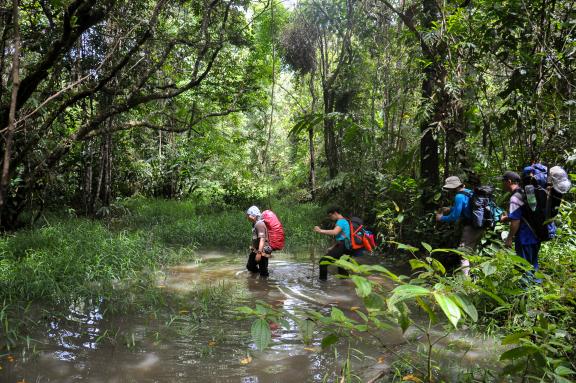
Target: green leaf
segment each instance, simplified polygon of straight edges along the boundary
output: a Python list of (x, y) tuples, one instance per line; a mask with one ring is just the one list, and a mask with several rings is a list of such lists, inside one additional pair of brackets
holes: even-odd
[(371, 311), (382, 310), (384, 307), (385, 303), (381, 296), (378, 294), (372, 293), (363, 299), (363, 300), (367, 310)]
[(532, 333), (525, 331), (521, 332), (517, 332), (509, 335), (505, 337), (502, 341), (502, 345), (516, 344), (521, 339), (526, 337), (530, 335)]
[(456, 294), (453, 295), (449, 298), (456, 303), (462, 310), (465, 314), (473, 320), (471, 321), (477, 322), (478, 320), (478, 313), (475, 306), (471, 303), (470, 303), (466, 297)]
[(443, 311), (446, 316), (456, 329), (459, 321), (461, 317), (461, 313), (460, 309), (456, 303), (448, 297), (444, 295), (439, 292), (434, 292), (433, 294), (437, 302)]
[(436, 259), (432, 259), (432, 264), (435, 270), (436, 270), (442, 274), (446, 274), (446, 270), (442, 263)]
[(432, 269), (428, 264), (420, 260), (416, 259), (410, 259), (409, 262), (410, 265), (412, 270), (416, 270), (420, 268), (423, 268), (427, 270), (431, 271)]
[(517, 361), (519, 362), (512, 363), (507, 365), (503, 370), (503, 374), (515, 376), (520, 372), (526, 369), (526, 363), (523, 361)]
[(495, 273), (497, 270), (496, 266), (495, 266), (490, 262), (486, 262), (481, 265), (481, 267), (483, 272), (485, 276), (489, 276)]
[(341, 310), (336, 307), (332, 307), (331, 313), (331, 317), (334, 321), (341, 322), (346, 322), (347, 320), (346, 316), (344, 314)]
[(406, 304), (402, 304), (399, 309), (400, 315), (398, 322), (401, 328), (403, 333), (408, 329), (411, 323), (410, 318), (408, 314), (408, 308)]
[(392, 294), (388, 300), (389, 306), (393, 306), (402, 301), (413, 298), (430, 294), (429, 290), (421, 286), (406, 284), (408, 285), (403, 285), (397, 286), (393, 291), (392, 289)]
[(509, 260), (513, 261), (514, 264), (519, 265), (528, 270), (532, 268), (532, 265), (525, 259), (516, 255), (510, 254), (509, 253), (508, 258)]
[(235, 309), (235, 310), (241, 313), (249, 315), (252, 315), (256, 312), (251, 308), (246, 306), (242, 306)]
[(416, 301), (419, 305), (428, 315), (432, 323), (436, 323), (437, 319), (435, 312), (432, 309), (422, 298), (418, 297), (417, 299), (416, 297)]
[(490, 297), (502, 306), (506, 306), (505, 307), (509, 306), (503, 299), (491, 292), (478, 286), (473, 283), (469, 281), (466, 281), (465, 284), (468, 287), (474, 288), (475, 289)]
[(315, 323), (311, 320), (310, 319), (306, 319), (298, 322), (298, 325), (302, 339), (305, 344), (310, 344), (312, 341), (315, 327)]
[(555, 369), (554, 373), (560, 376), (572, 375), (576, 374), (576, 372), (567, 367), (563, 366), (559, 366)]
[(339, 337), (335, 334), (332, 333), (322, 339), (321, 344), (322, 349), (325, 349), (336, 343), (339, 339)]
[(363, 277), (355, 275), (352, 275), (350, 278), (352, 279), (356, 286), (356, 292), (358, 296), (364, 298), (368, 296), (371, 292), (372, 291), (372, 287), (371, 282), (367, 279)]
[(428, 253), (431, 253), (432, 249), (432, 246), (427, 243), (423, 242), (421, 242), (422, 246), (426, 249)]
[(574, 381), (567, 379), (560, 375), (554, 374), (553, 375), (555, 379), (554, 383), (574, 383)]
[(410, 253), (414, 253), (418, 251), (419, 249), (415, 247), (408, 245), (403, 244), (398, 242), (392, 241), (390, 241), (388, 242), (396, 245), (398, 249), (402, 250), (406, 250), (412, 252)]
[(363, 265), (366, 269), (368, 271), (375, 271), (386, 275), (391, 279), (394, 281), (399, 281), (399, 277), (395, 274), (391, 272), (387, 269), (382, 266), (378, 265), (373, 265), (369, 266)]
[(465, 256), (468, 255), (467, 253), (456, 249), (449, 249), (437, 248), (439, 249), (434, 249), (429, 253), (431, 254), (440, 252), (441, 253), (453, 253), (461, 256)]
[(271, 333), (268, 322), (263, 319), (258, 319), (253, 322), (251, 329), (252, 338), (254, 342), (259, 350), (263, 350), (267, 347), (271, 340)]
[(535, 353), (539, 350), (536, 347), (528, 345), (524, 345), (526, 346), (520, 346), (509, 350), (500, 355), (500, 360), (505, 360), (516, 359), (530, 355)]

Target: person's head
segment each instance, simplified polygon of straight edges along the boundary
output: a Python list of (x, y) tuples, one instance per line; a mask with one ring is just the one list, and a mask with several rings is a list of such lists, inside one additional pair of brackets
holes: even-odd
[(445, 183), (443, 186), (443, 190), (454, 193), (455, 192), (460, 190), (464, 188), (464, 185), (459, 178), (459, 177), (455, 176), (451, 176), (447, 178), (446, 177)]
[(502, 185), (504, 190), (508, 192), (510, 192), (518, 188), (521, 181), (521, 177), (516, 172), (510, 171), (506, 171), (502, 176), (501, 181), (502, 179)]
[(254, 223), (255, 222), (261, 217), (261, 213), (258, 207), (254, 206), (251, 206), (251, 207), (247, 209), (246, 214), (248, 220)]
[(342, 217), (342, 211), (339, 207), (333, 206), (335, 207), (332, 207), (327, 210), (327, 214), (328, 216), (331, 220), (336, 221), (341, 217)]

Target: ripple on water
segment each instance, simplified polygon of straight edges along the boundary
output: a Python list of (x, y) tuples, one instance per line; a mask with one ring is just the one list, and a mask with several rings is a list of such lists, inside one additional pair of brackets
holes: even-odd
[[(289, 328), (274, 330), (271, 347), (264, 352), (257, 351), (250, 339), (250, 321), (237, 321), (229, 312), (220, 317), (194, 320), (194, 313), (183, 314), (164, 332), (162, 318), (154, 321), (147, 314), (105, 318), (96, 304), (94, 308), (72, 306), (67, 320), (52, 323), (43, 340), (39, 356), (30, 361), (19, 365), (20, 370), (0, 371), (0, 382), (7, 375), (6, 381), (37, 381), (41, 377), (47, 382), (191, 382), (320, 382), (340, 369), (332, 351), (325, 352), (319, 347), (320, 335), (311, 346), (303, 346), (296, 322), (289, 320)], [(161, 282), (168, 294), (186, 294), (199, 288), (228, 282), (239, 286), (245, 294), (246, 299), (237, 305), (253, 305), (257, 299), (294, 314), (310, 309), (327, 312), (335, 305), (352, 316), (354, 306), (362, 307), (362, 301), (355, 295), (353, 282), (335, 278), (332, 270), (327, 282), (318, 282), (318, 262), (297, 262), (286, 256), (274, 256), (270, 262), (271, 276), (266, 281), (245, 271), (246, 258), (214, 252), (201, 254), (202, 261), (169, 268), (162, 277)], [(465, 345), (448, 338), (438, 347), (447, 351), (446, 357), (472, 364), (482, 363), (487, 354), (494, 354), (492, 345), (473, 340)], [(396, 327), (384, 336), (389, 345), (404, 345), (405, 339)], [(368, 342), (353, 344), (368, 355), (379, 356), (382, 350)], [(388, 280), (373, 277), (373, 281), (392, 289), (393, 285)], [(458, 339), (470, 339), (469, 335), (459, 332)], [(368, 367), (374, 366), (374, 361), (359, 362)], [(113, 336), (119, 327), (126, 335)], [(248, 364), (241, 363), (249, 354), (252, 358)], [(342, 348), (340, 353), (345, 356), (348, 349)], [(107, 331), (108, 337), (98, 340)], [(461, 351), (464, 346), (469, 348), (466, 352)]]

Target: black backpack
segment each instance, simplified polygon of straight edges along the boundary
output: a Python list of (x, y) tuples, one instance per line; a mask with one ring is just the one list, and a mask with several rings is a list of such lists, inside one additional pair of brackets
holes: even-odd
[(499, 220), (503, 210), (499, 209), (494, 201), (494, 187), (486, 185), (476, 187), (472, 193), (466, 192), (461, 192), (469, 197), (469, 201), (468, 208), (470, 212), (472, 226), (476, 228), (494, 228), (496, 224)]
[[(564, 194), (556, 190), (548, 181), (548, 169), (542, 165), (541, 168), (537, 168), (538, 172), (532, 171), (535, 176), (530, 176), (526, 174), (530, 167), (526, 167), (523, 182), (523, 188), (517, 189), (523, 201), (522, 212), (523, 221), (540, 241), (546, 241), (552, 239), (555, 235), (555, 227), (551, 227), (550, 224), (557, 215), (559, 207), (562, 201)], [(535, 206), (533, 210), (530, 206), (526, 190), (532, 188), (535, 199)]]
[(537, 206), (535, 210), (532, 210), (528, 202), (525, 190), (521, 188), (516, 191), (523, 203), (521, 208), (522, 216), (522, 220), (530, 229), (540, 242), (547, 241), (553, 238), (555, 234), (554, 230), (550, 230), (549, 225), (548, 226), (549, 220), (546, 207), (547, 206), (548, 196), (547, 190), (541, 187), (535, 187), (535, 194)]
[[(523, 169), (523, 192), (524, 202), (527, 203), (525, 190), (527, 186), (533, 186), (537, 204), (535, 209), (539, 212), (534, 213), (540, 218), (541, 222), (549, 221), (557, 216), (559, 208), (565, 194), (557, 190), (553, 185), (564, 178), (568, 184), (565, 191), (568, 192), (571, 187), (567, 173), (559, 166), (555, 166), (549, 169), (545, 166), (539, 163), (528, 166)], [(525, 213), (531, 214), (529, 211)]]

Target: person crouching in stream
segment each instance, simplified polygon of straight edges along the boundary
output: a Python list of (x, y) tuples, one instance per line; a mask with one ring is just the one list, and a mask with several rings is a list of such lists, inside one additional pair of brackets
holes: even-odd
[[(338, 260), (344, 254), (352, 255), (352, 251), (350, 248), (350, 224), (341, 213), (340, 208), (334, 207), (327, 210), (328, 217), (335, 223), (335, 228), (328, 230), (322, 229), (318, 226), (313, 227), (315, 232), (326, 235), (335, 236), (336, 243), (328, 249), (327, 254), (320, 259), (319, 274), (319, 280), (327, 280), (328, 270), (328, 265), (323, 263), (332, 260), (326, 257), (331, 257)], [(341, 275), (348, 275), (348, 272), (344, 269), (338, 267), (338, 273)]]
[(272, 251), (265, 251), (271, 249), (268, 245), (267, 230), (265, 223), (261, 218), (261, 213), (258, 207), (252, 205), (246, 212), (247, 218), (252, 224), (252, 238), (250, 250), (246, 267), (251, 273), (259, 273), (261, 277), (265, 278), (269, 276), (268, 267), (268, 258), (271, 252)]

